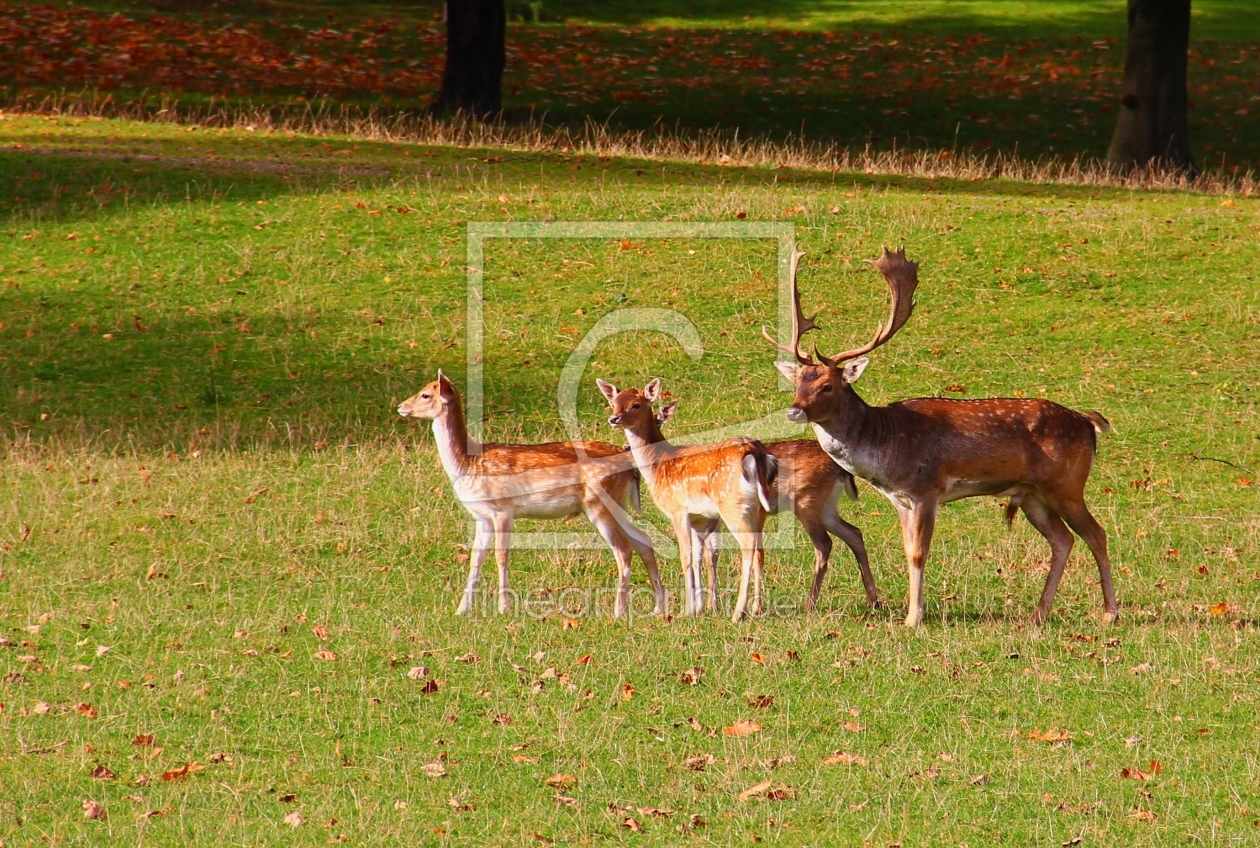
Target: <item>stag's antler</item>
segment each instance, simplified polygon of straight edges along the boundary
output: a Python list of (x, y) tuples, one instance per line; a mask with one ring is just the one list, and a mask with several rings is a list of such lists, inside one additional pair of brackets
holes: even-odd
[(822, 363), (830, 366), (865, 355), (890, 340), (908, 320), (914, 309), (913, 295), (918, 283), (917, 273), (918, 263), (907, 260), (903, 247), (894, 253), (885, 248), (878, 260), (865, 260), (882, 273), (890, 289), (892, 301), (889, 322), (879, 327), (873, 339), (865, 345), (839, 354), (833, 357), (824, 357), (815, 347), (815, 354)]
[(804, 252), (794, 251), (791, 262), (790, 281), (794, 310), (792, 318), (792, 340), (790, 345), (784, 344), (777, 341), (770, 335), (767, 329), (763, 325), (763, 335), (779, 350), (793, 354), (799, 363), (803, 365), (810, 365), (814, 364), (812, 359), (802, 354), (800, 350), (800, 344), (801, 336), (810, 330), (817, 329), (814, 319), (817, 315), (806, 319), (803, 313), (800, 302), (800, 295), (796, 280), (797, 271), (800, 259), (804, 256)]

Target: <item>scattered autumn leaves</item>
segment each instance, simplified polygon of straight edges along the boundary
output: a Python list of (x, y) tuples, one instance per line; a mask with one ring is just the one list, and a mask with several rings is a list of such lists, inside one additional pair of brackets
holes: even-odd
[[(506, 45), (505, 99), (510, 107), (543, 111), (679, 110), (685, 121), (730, 126), (735, 120), (772, 122), (796, 115), (841, 134), (853, 123), (856, 144), (871, 134), (920, 135), (937, 124), (949, 133), (933, 140), (945, 148), (961, 125), (964, 146), (1007, 149), (1018, 139), (1022, 147), (1088, 136), (1096, 146), (1111, 124), (1123, 57), (1114, 39), (1058, 38), (1026, 39), (919, 32), (879, 33), (840, 28), (811, 31), (748, 28), (688, 30), (653, 27), (564, 26), (512, 26)], [(439, 17), (417, 25), (386, 19), (309, 22), (275, 18), (263, 22), (201, 10), (194, 16), (108, 14), (84, 9), (34, 5), (9, 7), (0, 21), (0, 77), (22, 88), (154, 91), (233, 97), (325, 98), (377, 104), (428, 100), (440, 85), (446, 33)], [(1244, 135), (1254, 109), (1246, 81), (1255, 76), (1254, 46), (1200, 43), (1190, 53), (1194, 131), (1228, 139)], [(863, 114), (861, 122), (837, 121), (838, 106), (854, 102)]]

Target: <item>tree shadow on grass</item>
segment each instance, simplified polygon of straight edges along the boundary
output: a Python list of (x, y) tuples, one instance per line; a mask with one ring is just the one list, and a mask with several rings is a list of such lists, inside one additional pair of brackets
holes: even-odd
[[(310, 140), (271, 139), (272, 159), (233, 161), (224, 143), (222, 159), (167, 147), (163, 156), (135, 140), (88, 139), (71, 151), (37, 148), (0, 152), (0, 196), (23, 198), (0, 229), (6, 247), (0, 276), (0, 424), (15, 437), (47, 444), (90, 443), (168, 449), (287, 445), (303, 447), (376, 438), (407, 429), (392, 407), (432, 378), (439, 364), (457, 373), (464, 358), (464, 275), (454, 268), (421, 279), (404, 266), (404, 286), (385, 275), (402, 261), (399, 245), (425, 252), (446, 245), (458, 262), (463, 250), (461, 222), (414, 220), (420, 229), (379, 234), (361, 228), (384, 219), (347, 208), (334, 222), (271, 232), (263, 211), (285, 197), (337, 190), (349, 196), (391, 185), (416, 167), (365, 155), (363, 165), (319, 167), (296, 155)], [(959, 188), (971, 193), (1085, 196), (1093, 189), (768, 171), (744, 171), (744, 177), (811, 188), (892, 187), (914, 190)], [(569, 168), (545, 156), (521, 154), (515, 162), (490, 166), (463, 150), (434, 166), (453, 180), (505, 168), (505, 179), (537, 181), (543, 168)], [(488, 377), (492, 416), (496, 399), (538, 395), (537, 369), (502, 368)], [(679, 165), (647, 172), (646, 180), (732, 180), (731, 170)], [(316, 270), (286, 286), (286, 253), (295, 241), (305, 241), (305, 263)], [(230, 224), (198, 230), (216, 206), (241, 204)], [(362, 270), (358, 253), (377, 240), (382, 259)], [(173, 219), (189, 231), (185, 241), (166, 235)], [(346, 238), (334, 245), (323, 240), (323, 227)], [(504, 422), (491, 420), (486, 431), (502, 437)], [(618, 167), (633, 173), (633, 162), (609, 163), (614, 180)], [(249, 259), (264, 254), (276, 257), (266, 266)], [(456, 155), (464, 171), (452, 178)], [(419, 247), (405, 240), (415, 231)]]

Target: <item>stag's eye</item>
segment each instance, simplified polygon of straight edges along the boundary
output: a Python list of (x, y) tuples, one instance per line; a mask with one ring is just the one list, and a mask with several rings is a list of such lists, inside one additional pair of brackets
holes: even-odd
[(830, 393), (833, 389), (832, 385), (829, 383), (824, 385), (821, 391), (824, 393)]
[(421, 397), (422, 399), (427, 400), (431, 398), (431, 394), (422, 394)]

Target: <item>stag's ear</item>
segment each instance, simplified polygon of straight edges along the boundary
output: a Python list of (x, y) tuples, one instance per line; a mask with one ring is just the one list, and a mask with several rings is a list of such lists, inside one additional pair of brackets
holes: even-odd
[(869, 363), (869, 357), (863, 356), (856, 359), (846, 362), (843, 367), (842, 375), (845, 382), (850, 384), (856, 382), (860, 377)]
[(661, 397), (661, 382), (660, 378), (654, 378), (643, 388), (643, 394), (646, 400), (650, 403), (654, 403)]
[(616, 386), (597, 378), (596, 383), (601, 393), (609, 404), (613, 402), (619, 391)]
[(656, 416), (658, 423), (663, 425), (673, 418), (677, 410), (678, 402), (674, 401), (663, 405), (658, 411)]
[(797, 363), (780, 360), (775, 360), (775, 367), (789, 380), (795, 384), (799, 367)]

